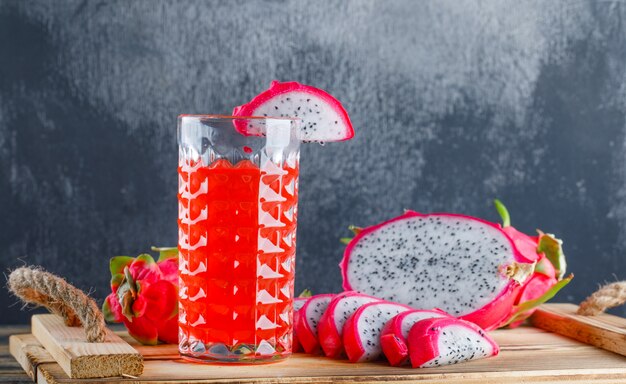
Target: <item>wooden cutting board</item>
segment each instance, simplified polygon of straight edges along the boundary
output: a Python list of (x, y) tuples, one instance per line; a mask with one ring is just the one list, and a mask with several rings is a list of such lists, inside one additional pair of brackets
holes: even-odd
[[(491, 333), (501, 347), (500, 356), (441, 368), (418, 369), (389, 367), (385, 362), (352, 364), (344, 360), (334, 360), (316, 356), (297, 354), (283, 362), (264, 365), (237, 365), (195, 364), (179, 359), (176, 345), (149, 347), (139, 345), (124, 332), (117, 333), (144, 356), (144, 374), (139, 378), (69, 379), (60, 366), (32, 335), (13, 335), (10, 341), (11, 352), (37, 383), (204, 383), (236, 382), (241, 383), (316, 383), (349, 382), (367, 383), (376, 382), (418, 381), (422, 383), (439, 383), (445, 381), (460, 383), (530, 383), (563, 382), (626, 383), (626, 357), (535, 327), (526, 326), (514, 329), (497, 330)], [(605, 315), (593, 320), (596, 324), (581, 333), (594, 338), (604, 338), (592, 328), (602, 329), (606, 319), (613, 328), (609, 334), (610, 344), (623, 348), (626, 342), (626, 319)], [(555, 316), (571, 316), (574, 306), (554, 304), (546, 307), (536, 315), (539, 319), (548, 314), (548, 324), (554, 324)], [(574, 332), (571, 318), (567, 332)]]

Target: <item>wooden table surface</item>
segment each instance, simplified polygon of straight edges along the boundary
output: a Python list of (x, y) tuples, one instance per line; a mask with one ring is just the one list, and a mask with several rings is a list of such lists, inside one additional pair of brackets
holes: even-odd
[[(501, 346), (501, 352), (498, 357), (452, 366), (419, 370), (391, 367), (382, 362), (378, 363), (350, 364), (346, 362), (314, 356), (298, 354), (284, 363), (265, 366), (261, 371), (258, 366), (237, 366), (190, 364), (179, 359), (172, 359), (176, 351), (175, 346), (144, 347), (139, 345), (124, 332), (118, 333), (144, 356), (144, 372), (141, 378), (142, 382), (201, 382), (223, 383), (234, 379), (239, 382), (337, 382), (371, 382), (410, 381), (433, 382), (461, 380), (472, 384), (534, 382), (590, 382), (606, 384), (626, 383), (626, 359), (623, 348), (626, 343), (626, 319), (608, 315), (580, 319), (579, 315), (574, 314), (576, 307), (570, 304), (552, 304), (541, 307), (533, 318), (533, 324), (544, 323), (542, 327), (553, 331), (549, 325), (558, 325), (561, 332), (589, 343), (618, 352), (614, 353), (532, 326), (525, 326), (514, 329), (492, 331), (492, 335)], [(9, 352), (8, 340), (10, 335), (30, 333), (30, 325), (0, 326), (0, 383), (31, 383), (31, 380)], [(71, 382), (61, 368), (48, 357), (47, 363), (38, 365), (37, 371), (41, 382)], [(113, 378), (103, 381), (116, 383), (130, 379)], [(38, 343), (31, 335), (20, 335), (31, 339)], [(113, 326), (113, 330), (120, 331), (123, 327)], [(88, 378), (80, 382), (94, 382)]]
[(0, 327), (0, 382), (13, 383), (32, 383), (32, 381), (25, 372), (23, 368), (19, 364), (9, 353), (8, 339), (11, 334), (30, 333), (30, 325), (5, 325)]

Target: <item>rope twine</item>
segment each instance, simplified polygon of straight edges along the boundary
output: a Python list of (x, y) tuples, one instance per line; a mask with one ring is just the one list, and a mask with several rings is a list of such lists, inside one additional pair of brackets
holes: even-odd
[(78, 326), (83, 325), (86, 337), (88, 342), (105, 342), (106, 331), (104, 317), (94, 300), (89, 297), (81, 290), (70, 284), (64, 279), (40, 268), (22, 267), (13, 271), (8, 277), (8, 289), (25, 303), (35, 304), (46, 307), (49, 311), (62, 317), (66, 326)]
[(607, 309), (618, 306), (626, 303), (626, 281), (616, 282), (605, 285), (595, 292), (582, 302), (580, 304), (577, 314), (581, 315), (590, 316), (601, 314)]

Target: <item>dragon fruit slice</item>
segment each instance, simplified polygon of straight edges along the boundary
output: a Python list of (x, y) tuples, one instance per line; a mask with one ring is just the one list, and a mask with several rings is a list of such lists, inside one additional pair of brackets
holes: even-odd
[(315, 295), (308, 299), (299, 311), (299, 313), (295, 321), (295, 329), (300, 343), (305, 352), (312, 354), (320, 352), (320, 345), (318, 339), (318, 324), (321, 317), (332, 299), (336, 295), (332, 294), (318, 294), (320, 295)]
[[(299, 311), (309, 299), (309, 297), (298, 297), (294, 299), (293, 306), (293, 319), (295, 325), (298, 321), (297, 319), (301, 313)], [(301, 345), (297, 336), (297, 332), (294, 325), (293, 339), (292, 344), (292, 352), (300, 352), (303, 350)]]
[[(331, 142), (351, 139), (354, 135), (354, 131), (347, 113), (339, 101), (325, 91), (295, 82), (283, 82), (273, 81), (269, 89), (256, 96), (248, 103), (234, 108), (233, 116), (289, 117), (301, 119), (300, 139), (304, 141)], [(259, 127), (254, 127), (252, 122), (241, 120), (236, 120), (235, 125), (238, 131), (244, 134), (248, 134), (259, 131)]]
[(453, 364), (498, 355), (499, 347), (491, 337), (483, 330), (473, 323), (449, 317), (421, 320), (412, 327), (409, 333), (408, 341), (411, 364), (414, 368), (423, 367), (434, 367)]
[(382, 348), (380, 342), (380, 338), (383, 327), (390, 319), (399, 314), (406, 311), (411, 310), (411, 308), (405, 305), (395, 303), (380, 301), (382, 302), (373, 302), (362, 306), (345, 322), (343, 330), (343, 343), (346, 354), (351, 362), (362, 362), (375, 360), (381, 356), (382, 352)]
[(409, 332), (413, 325), (422, 320), (432, 318), (451, 317), (446, 313), (437, 309), (431, 310), (412, 310), (401, 313), (390, 320), (383, 329), (381, 336), (381, 342), (383, 353), (392, 366), (399, 366), (408, 362), (409, 356), (409, 352), (407, 342)]
[(371, 296), (361, 294), (357, 292), (349, 291), (337, 295), (329, 304), (324, 314), (321, 318), (318, 325), (318, 338), (325, 355), (329, 357), (339, 357), (343, 351), (343, 345), (342, 338), (344, 325), (348, 318), (359, 308), (365, 304), (382, 300)]
[(451, 315), (471, 321), (488, 330), (498, 327), (510, 314), (513, 304), (519, 293), (521, 285), (533, 271), (534, 261), (526, 258), (516, 248), (509, 237), (498, 225), (468, 216), (452, 214), (422, 214), (408, 210), (404, 215), (360, 231), (347, 247), (341, 265), (344, 289), (357, 291), (417, 308), (440, 308)]

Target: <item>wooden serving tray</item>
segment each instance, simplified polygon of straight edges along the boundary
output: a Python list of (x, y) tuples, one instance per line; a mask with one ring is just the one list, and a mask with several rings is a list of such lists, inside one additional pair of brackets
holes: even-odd
[[(419, 369), (391, 367), (384, 362), (352, 364), (344, 360), (335, 360), (317, 356), (297, 354), (282, 362), (263, 365), (237, 365), (195, 364), (179, 359), (176, 345), (164, 345), (152, 347), (141, 346), (124, 332), (117, 333), (144, 357), (144, 372), (139, 378), (69, 379), (61, 367), (31, 334), (13, 335), (10, 340), (11, 353), (36, 383), (223, 383), (227, 382), (250, 383), (311, 383), (352, 382), (357, 383), (411, 381), (423, 383), (438, 383), (445, 382), (486, 384), (491, 383), (540, 383), (560, 381), (565, 382), (626, 383), (626, 360), (624, 356), (577, 341), (561, 335), (530, 326), (524, 326), (514, 329), (497, 330), (491, 333), (501, 347), (501, 352), (497, 357), (438, 368)], [(566, 331), (575, 336), (591, 338), (596, 342), (619, 348), (626, 349), (626, 319), (608, 315), (593, 318), (577, 332), (573, 305), (551, 304), (540, 309), (534, 317), (533, 323), (546, 323), (552, 327), (562, 319), (566, 319)]]

